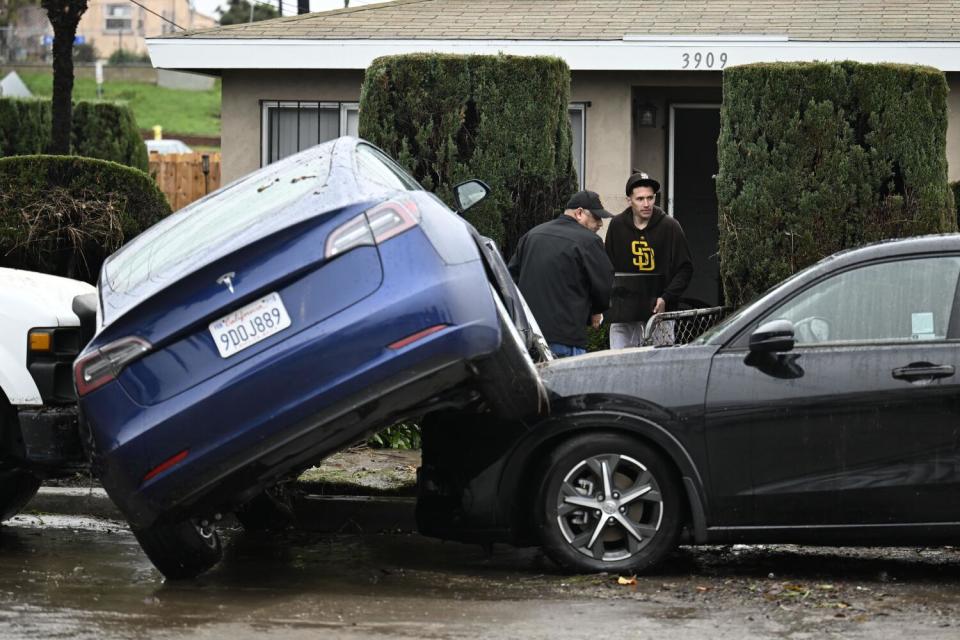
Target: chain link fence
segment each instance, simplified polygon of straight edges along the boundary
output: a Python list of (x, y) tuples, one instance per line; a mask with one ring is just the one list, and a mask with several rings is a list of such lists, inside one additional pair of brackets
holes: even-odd
[(687, 344), (718, 323), (729, 314), (730, 308), (719, 306), (715, 307), (675, 311), (656, 314), (649, 319), (644, 329), (643, 346), (665, 346)]

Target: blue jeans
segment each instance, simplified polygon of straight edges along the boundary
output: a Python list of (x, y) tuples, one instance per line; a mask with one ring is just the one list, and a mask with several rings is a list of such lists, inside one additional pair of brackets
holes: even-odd
[(556, 343), (547, 343), (554, 356), (558, 358), (581, 355), (587, 352), (584, 348), (573, 346)]

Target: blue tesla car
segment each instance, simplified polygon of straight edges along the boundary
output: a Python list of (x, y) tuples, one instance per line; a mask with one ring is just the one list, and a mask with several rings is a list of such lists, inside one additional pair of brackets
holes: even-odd
[[(108, 259), (100, 275), (96, 312), (97, 334), (74, 363), (75, 382), (94, 468), (153, 563), (168, 578), (192, 577), (218, 562), (222, 550), (215, 525), (222, 513), (240, 510), (304, 468), (398, 420), (452, 407), (489, 411), (508, 419), (542, 412), (546, 396), (533, 361), (548, 356), (496, 247), (375, 147), (357, 138), (345, 137), (312, 148), (253, 173), (156, 224)], [(480, 181), (467, 181), (455, 189), (459, 214), (484, 198), (489, 190)]]

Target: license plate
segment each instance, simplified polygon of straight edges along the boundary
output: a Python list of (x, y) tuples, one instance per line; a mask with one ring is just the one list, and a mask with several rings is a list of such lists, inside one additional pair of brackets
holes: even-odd
[(285, 329), (291, 325), (289, 316), (278, 293), (274, 292), (263, 297), (211, 323), (209, 328), (221, 357), (227, 358)]

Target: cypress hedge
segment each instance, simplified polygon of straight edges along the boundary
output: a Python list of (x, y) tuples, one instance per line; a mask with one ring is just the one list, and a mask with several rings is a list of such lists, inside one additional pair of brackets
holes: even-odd
[(0, 158), (0, 266), (32, 270), (73, 278), (95, 283), (104, 260), (126, 242), (171, 212), (168, 202), (151, 177), (142, 171), (112, 162), (75, 156), (32, 155)]
[(0, 157), (43, 153), (49, 143), (51, 123), (50, 101), (31, 99), (0, 98)]
[(148, 171), (148, 152), (135, 121), (132, 110), (127, 105), (105, 102), (78, 102), (73, 108), (72, 134), (71, 139), (73, 154), (112, 161), (145, 171)]
[(836, 251), (887, 238), (957, 230), (952, 192), (947, 183), (946, 137), (947, 119), (947, 85), (943, 73), (928, 67), (844, 62), (755, 64), (727, 69), (724, 73), (717, 187), (719, 210), (721, 276), (728, 304), (741, 305), (783, 278)]
[[(71, 137), (72, 153), (79, 155), (109, 160), (146, 171), (148, 167), (148, 154), (138, 129), (131, 109), (126, 105), (106, 102), (82, 101), (74, 105)], [(49, 145), (52, 120), (50, 102), (46, 100), (34, 99), (0, 98), (0, 157), (39, 154), (45, 153)]]
[(453, 186), (469, 178), (480, 178), (492, 187), (491, 196), (466, 214), (480, 232), (494, 239), (508, 257), (522, 233), (558, 214), (577, 184), (571, 156), (571, 132), (567, 113), (570, 91), (570, 71), (564, 62), (558, 58), (435, 54), (415, 54), (377, 58), (367, 70), (361, 94), (359, 134), (398, 160), (424, 187), (451, 203)]

